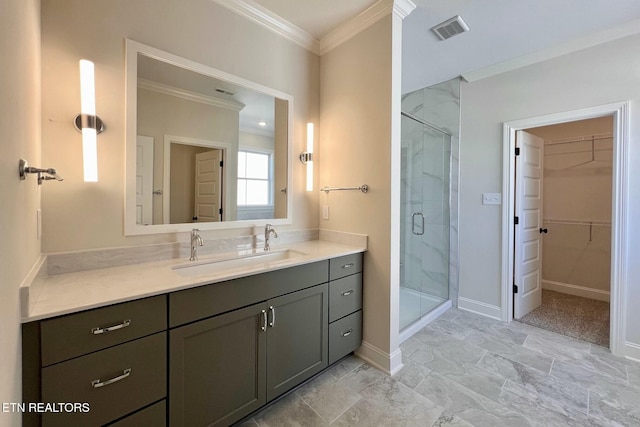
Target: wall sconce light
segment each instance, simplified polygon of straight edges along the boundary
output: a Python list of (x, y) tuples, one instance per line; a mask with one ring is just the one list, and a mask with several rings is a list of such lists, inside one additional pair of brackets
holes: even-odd
[(301, 153), (299, 157), (301, 162), (307, 166), (307, 178), (306, 191), (313, 191), (313, 177), (314, 173), (313, 166), (313, 155), (314, 133), (314, 127), (313, 123), (307, 123), (307, 146), (306, 151)]
[(75, 127), (82, 133), (83, 147), (83, 158), (84, 182), (98, 182), (97, 150), (97, 134), (101, 133), (104, 129), (104, 122), (96, 115), (95, 100), (94, 63), (87, 60), (80, 60), (80, 77), (81, 99), (81, 113), (75, 117), (74, 122)]

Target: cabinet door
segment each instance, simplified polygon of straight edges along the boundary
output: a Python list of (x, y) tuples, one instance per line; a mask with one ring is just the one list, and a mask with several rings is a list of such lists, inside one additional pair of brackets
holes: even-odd
[(267, 330), (267, 358), (268, 362), (267, 381), (267, 400), (271, 400), (289, 390), (328, 366), (328, 285), (324, 284), (289, 294), (268, 301), (269, 311), (269, 326)]
[(229, 425), (257, 409), (266, 403), (266, 332), (262, 330), (266, 325), (266, 316), (262, 315), (267, 306), (262, 303), (187, 325), (170, 331), (169, 394), (169, 410), (170, 426), (180, 426)]

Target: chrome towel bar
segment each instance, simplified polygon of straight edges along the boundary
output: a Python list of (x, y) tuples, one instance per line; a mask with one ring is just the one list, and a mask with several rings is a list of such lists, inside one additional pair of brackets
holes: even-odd
[(325, 187), (320, 189), (320, 191), (325, 191), (323, 192), (328, 193), (331, 191), (354, 190), (358, 190), (362, 192), (362, 193), (366, 193), (369, 191), (369, 187), (366, 183), (362, 185), (357, 187)]

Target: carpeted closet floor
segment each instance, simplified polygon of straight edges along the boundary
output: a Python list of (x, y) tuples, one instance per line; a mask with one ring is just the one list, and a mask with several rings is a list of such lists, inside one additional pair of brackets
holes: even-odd
[(605, 347), (609, 347), (609, 303), (547, 290), (542, 290), (542, 305), (518, 320), (523, 323), (538, 327)]

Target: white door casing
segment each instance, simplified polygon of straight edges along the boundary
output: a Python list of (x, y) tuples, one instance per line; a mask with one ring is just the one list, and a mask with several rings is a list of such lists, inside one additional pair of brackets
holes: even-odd
[(136, 141), (136, 224), (143, 225), (149, 225), (153, 223), (152, 203), (153, 185), (153, 161), (154, 141), (153, 137), (144, 136), (138, 135)]
[(216, 222), (222, 219), (219, 211), (222, 207), (221, 187), (222, 176), (220, 163), (222, 159), (222, 150), (218, 149), (196, 154), (195, 165), (195, 199), (194, 216), (197, 218), (195, 222)]
[(543, 139), (518, 129), (516, 133), (516, 143), (521, 153), (516, 157), (515, 194), (515, 212), (520, 221), (515, 226), (514, 282), (518, 290), (514, 295), (514, 317), (518, 319), (541, 305), (542, 295), (542, 250), (541, 237), (543, 193), (543, 175), (544, 143)]

